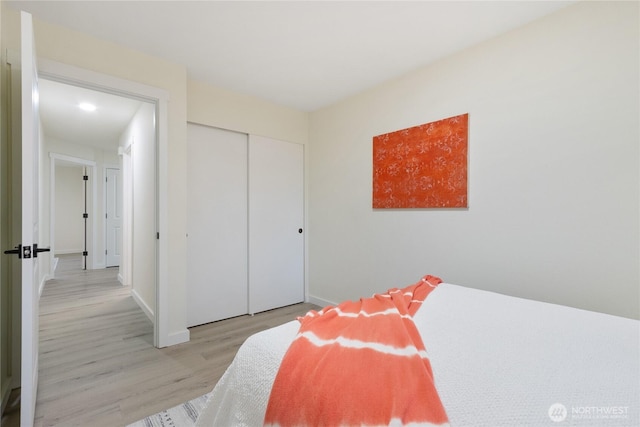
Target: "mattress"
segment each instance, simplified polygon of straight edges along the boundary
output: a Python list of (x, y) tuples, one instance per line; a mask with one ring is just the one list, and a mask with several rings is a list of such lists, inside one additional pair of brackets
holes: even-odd
[[(444, 283), (434, 290), (414, 317), (430, 358), (436, 386), (452, 426), (543, 426), (547, 425), (578, 426), (640, 426), (640, 321), (523, 299)], [(240, 348), (234, 360), (216, 386), (197, 422), (197, 426), (258, 426), (262, 424), (271, 388), (280, 363), (299, 326), (296, 320), (281, 326), (253, 335)]]

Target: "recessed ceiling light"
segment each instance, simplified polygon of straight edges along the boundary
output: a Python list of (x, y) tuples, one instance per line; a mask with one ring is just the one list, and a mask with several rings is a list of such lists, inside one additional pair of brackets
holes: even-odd
[(78, 107), (84, 111), (86, 111), (90, 112), (95, 111), (97, 107), (93, 104), (85, 102), (78, 104)]

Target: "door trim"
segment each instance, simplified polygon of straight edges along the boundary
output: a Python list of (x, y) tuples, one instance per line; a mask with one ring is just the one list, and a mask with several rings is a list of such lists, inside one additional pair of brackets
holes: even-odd
[[(122, 168), (120, 165), (108, 164), (103, 164), (103, 177), (107, 177), (107, 169), (113, 169), (118, 170), (120, 179), (122, 179)], [(103, 210), (106, 214), (107, 210), (108, 201), (107, 192), (107, 182), (106, 179), (104, 183), (103, 198)], [(105, 220), (103, 234), (105, 250), (108, 250), (107, 238), (108, 234), (107, 222)], [(107, 261), (107, 257), (105, 255), (105, 267), (117, 267), (115, 266), (109, 266)], [(118, 275), (118, 280), (123, 283), (121, 272)], [(119, 194), (121, 202), (125, 201), (124, 200), (124, 194)], [(119, 269), (120, 265), (117, 266)], [(122, 250), (121, 255), (122, 257)], [(122, 183), (119, 184), (122, 185)]]
[[(168, 110), (169, 94), (166, 90), (119, 78), (46, 59), (40, 59), (39, 64), (40, 77), (59, 82), (127, 97), (155, 104), (156, 122), (156, 216), (156, 229), (160, 236), (169, 236), (168, 217), (168, 200), (167, 196), (168, 180)], [(156, 241), (156, 305), (154, 327), (154, 345), (159, 348), (178, 343), (169, 334), (168, 270), (169, 260), (168, 246), (168, 238), (161, 238)]]

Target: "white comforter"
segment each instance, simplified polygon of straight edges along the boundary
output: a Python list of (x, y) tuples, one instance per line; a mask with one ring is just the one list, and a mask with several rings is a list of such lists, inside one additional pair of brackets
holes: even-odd
[[(436, 385), (452, 426), (600, 426), (640, 426), (640, 321), (511, 297), (442, 283), (427, 299), (414, 318), (430, 356)], [(271, 388), (280, 363), (299, 326), (296, 320), (283, 325), (254, 335), (243, 344), (232, 364), (215, 387), (206, 407), (198, 419), (197, 426), (261, 426)]]

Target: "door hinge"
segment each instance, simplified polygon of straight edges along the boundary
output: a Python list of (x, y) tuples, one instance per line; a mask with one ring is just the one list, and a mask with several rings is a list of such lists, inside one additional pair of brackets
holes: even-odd
[(108, 253), (108, 250), (105, 250), (105, 255), (109, 254)]
[(88, 181), (89, 178), (88, 175), (83, 175), (83, 179), (84, 181)]
[(156, 237), (158, 240), (159, 238), (159, 232), (157, 232)]
[(83, 218), (86, 219), (88, 218), (88, 213), (83, 213)]

